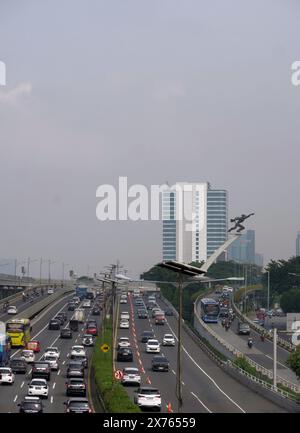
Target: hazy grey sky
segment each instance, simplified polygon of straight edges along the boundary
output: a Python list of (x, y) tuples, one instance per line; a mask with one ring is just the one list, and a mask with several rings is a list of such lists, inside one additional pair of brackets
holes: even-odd
[(73, 264), (83, 273), (89, 263), (95, 271), (119, 258), (132, 273), (137, 274), (161, 259), (161, 225), (157, 222), (99, 222), (95, 216), (97, 186), (104, 183), (117, 184), (119, 176), (128, 176), (129, 183), (155, 184), (180, 181), (210, 181), (213, 187), (229, 189), (231, 217), (243, 211), (256, 211), (256, 216), (248, 226), (257, 231), (257, 250), (267, 258), (287, 258), (295, 253), (295, 236), (300, 227), (299, 189), (300, 87), (291, 86), (291, 63), (300, 59), (300, 5), (298, 0), (88, 0), (0, 0), (0, 59), (7, 65), (7, 87), (0, 87), (0, 156), (1, 242), (0, 257), (44, 257)]

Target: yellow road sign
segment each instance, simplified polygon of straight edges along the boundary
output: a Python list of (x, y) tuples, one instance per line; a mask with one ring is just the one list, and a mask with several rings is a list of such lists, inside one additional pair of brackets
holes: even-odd
[(105, 353), (109, 351), (110, 348), (105, 342), (100, 348), (102, 351), (103, 352)]

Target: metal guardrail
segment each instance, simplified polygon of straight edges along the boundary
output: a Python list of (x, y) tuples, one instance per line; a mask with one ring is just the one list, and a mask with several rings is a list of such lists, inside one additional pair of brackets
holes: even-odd
[[(239, 357), (244, 357), (250, 365), (256, 369), (256, 371), (266, 376), (270, 379), (273, 379), (273, 371), (269, 370), (255, 362), (222, 338), (203, 321), (199, 315), (197, 309), (197, 305), (202, 295), (199, 295), (194, 304), (194, 318), (196, 318), (199, 324), (225, 348), (236, 356)], [(278, 375), (277, 374), (277, 379), (278, 383), (279, 383), (295, 392), (300, 392), (300, 387), (294, 383), (290, 382)]]
[[(253, 321), (243, 314), (239, 309), (234, 302), (233, 298), (232, 301), (232, 307), (237, 316), (243, 320), (243, 321), (248, 323), (251, 328), (261, 335), (263, 335), (268, 339), (273, 342), (273, 335), (271, 331), (266, 331), (264, 328), (257, 324), (253, 323)], [(291, 352), (295, 351), (295, 346), (287, 341), (278, 336), (277, 339), (277, 344), (281, 347)]]

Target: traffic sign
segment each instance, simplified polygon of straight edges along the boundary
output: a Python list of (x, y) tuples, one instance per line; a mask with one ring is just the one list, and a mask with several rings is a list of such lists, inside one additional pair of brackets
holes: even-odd
[(105, 342), (100, 348), (102, 351), (103, 352), (105, 353), (109, 351), (110, 348)]
[(117, 380), (121, 380), (123, 377), (123, 372), (120, 370), (115, 370), (114, 375), (114, 376)]

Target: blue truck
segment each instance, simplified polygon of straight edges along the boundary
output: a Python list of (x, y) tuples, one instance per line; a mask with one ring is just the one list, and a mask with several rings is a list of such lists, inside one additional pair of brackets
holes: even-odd
[(78, 285), (75, 290), (76, 294), (76, 296), (77, 296), (82, 300), (86, 298), (88, 290), (88, 287), (84, 285)]

